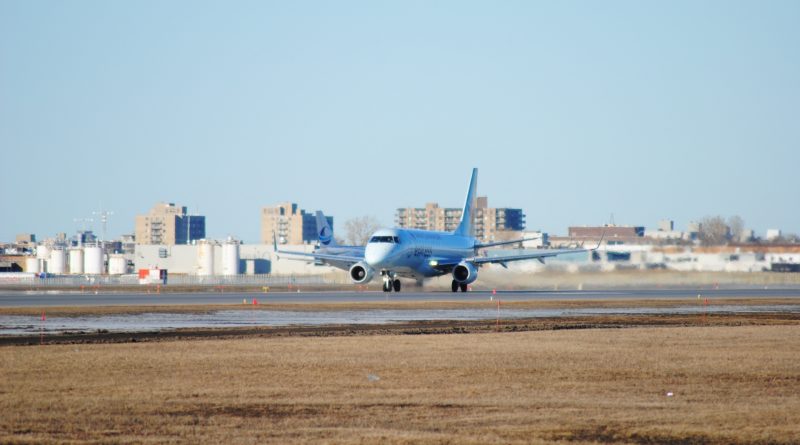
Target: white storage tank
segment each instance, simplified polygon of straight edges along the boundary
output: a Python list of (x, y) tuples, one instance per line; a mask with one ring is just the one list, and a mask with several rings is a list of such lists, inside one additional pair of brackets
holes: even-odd
[(37, 259), (42, 260), (48, 260), (50, 256), (50, 248), (47, 246), (43, 245), (39, 245), (36, 249), (36, 255)]
[(239, 274), (239, 246), (238, 242), (229, 239), (222, 247), (223, 248), (222, 255), (223, 275), (227, 276)]
[(32, 273), (36, 274), (40, 273), (40, 259), (33, 257), (27, 257), (25, 260), (25, 272)]
[(82, 248), (74, 248), (69, 250), (69, 274), (83, 274), (84, 270), (84, 257)]
[(88, 246), (84, 248), (84, 274), (93, 274), (98, 275), (103, 274), (104, 267), (103, 248), (96, 246)]
[(214, 245), (212, 242), (205, 240), (201, 240), (198, 242), (197, 257), (198, 275), (205, 276), (210, 276), (214, 275)]
[(47, 272), (53, 274), (64, 274), (66, 271), (66, 251), (62, 248), (55, 247), (50, 252), (50, 256), (49, 260), (47, 264)]
[(120, 275), (128, 273), (127, 260), (124, 256), (120, 255), (110, 255), (108, 262), (108, 271), (109, 275)]

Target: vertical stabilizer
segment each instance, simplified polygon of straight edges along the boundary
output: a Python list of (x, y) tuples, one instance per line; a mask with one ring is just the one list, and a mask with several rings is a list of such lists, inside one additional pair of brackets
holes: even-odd
[(333, 231), (329, 224), (327, 219), (321, 211), (316, 211), (316, 221), (317, 231), (319, 238), (320, 245), (323, 247), (333, 247), (338, 246), (336, 242), (333, 235)]
[(466, 199), (459, 226), (455, 230), (454, 234), (462, 236), (474, 236), (473, 224), (475, 212), (475, 199), (476, 193), (478, 168), (473, 168), (472, 174)]

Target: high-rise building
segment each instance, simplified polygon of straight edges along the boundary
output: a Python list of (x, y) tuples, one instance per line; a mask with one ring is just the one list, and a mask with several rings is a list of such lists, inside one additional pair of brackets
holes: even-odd
[[(484, 242), (502, 240), (519, 234), (515, 233), (525, 229), (525, 216), (521, 209), (507, 208), (488, 208), (488, 197), (477, 197), (475, 201), (475, 212), (474, 221), (475, 237)], [(395, 223), (398, 227), (440, 231), (454, 231), (459, 225), (463, 209), (459, 208), (442, 208), (436, 203), (427, 203), (424, 208), (397, 208)]]
[(205, 216), (188, 214), (186, 206), (177, 206), (173, 203), (162, 203), (155, 205), (147, 215), (136, 215), (135, 238), (136, 244), (162, 244), (166, 245), (189, 244), (193, 241), (205, 238)]
[[(316, 243), (319, 239), (316, 230), (316, 216), (298, 208), (297, 203), (285, 202), (274, 206), (262, 208), (261, 217), (261, 242), (268, 245), (272, 243), (274, 233), (279, 243), (296, 245)], [(333, 230), (333, 217), (326, 216), (329, 225)]]

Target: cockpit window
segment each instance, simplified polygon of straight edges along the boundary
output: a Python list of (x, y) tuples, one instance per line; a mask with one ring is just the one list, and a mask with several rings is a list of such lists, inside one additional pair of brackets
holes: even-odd
[(399, 245), (399, 238), (395, 236), (374, 236), (368, 241), (371, 243), (398, 243)]

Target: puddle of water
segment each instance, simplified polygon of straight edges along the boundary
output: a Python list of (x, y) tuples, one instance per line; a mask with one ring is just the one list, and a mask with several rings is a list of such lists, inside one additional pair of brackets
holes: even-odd
[[(468, 309), (406, 310), (312, 311), (228, 310), (202, 314), (180, 313), (150, 313), (131, 315), (111, 315), (76, 317), (48, 317), (45, 322), (34, 316), (0, 316), (0, 335), (27, 335), (43, 333), (90, 332), (105, 330), (113, 332), (154, 331), (188, 328), (217, 328), (259, 326), (287, 326), (291, 325), (310, 326), (345, 324), (385, 324), (414, 321), (441, 320), (466, 321), (495, 319), (498, 315), (497, 309)], [(774, 305), (744, 306), (730, 305), (725, 306), (691, 306), (664, 308), (587, 308), (565, 309), (500, 309), (499, 316), (504, 319), (607, 315), (700, 314), (705, 313), (800, 313), (800, 305)]]

